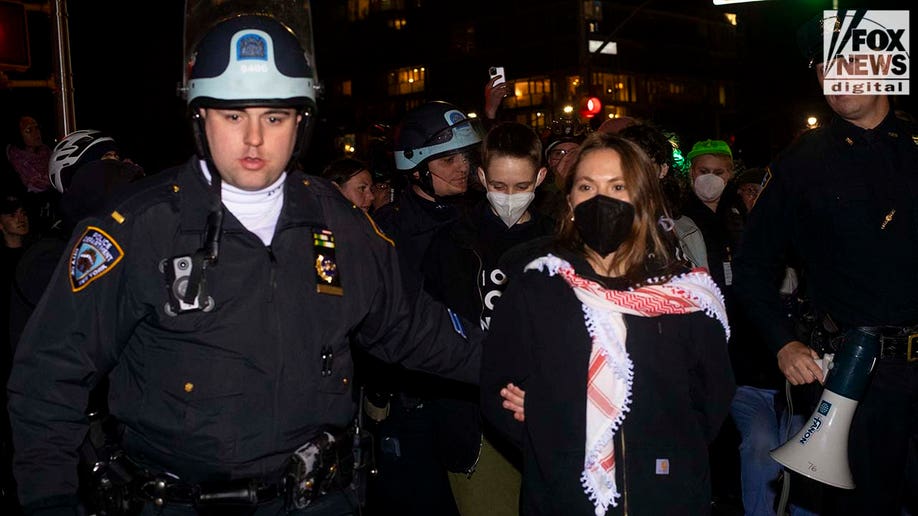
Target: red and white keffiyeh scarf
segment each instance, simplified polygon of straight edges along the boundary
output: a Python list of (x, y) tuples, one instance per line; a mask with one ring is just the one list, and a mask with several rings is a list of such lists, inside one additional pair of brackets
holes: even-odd
[(525, 268), (543, 271), (552, 276), (559, 275), (571, 286), (582, 305), (587, 330), (592, 340), (587, 382), (587, 403), (585, 461), (581, 482), (587, 495), (594, 504), (596, 516), (604, 515), (609, 505), (616, 506), (619, 495), (615, 480), (614, 436), (630, 408), (633, 377), (633, 365), (625, 347), (627, 330), (622, 314), (652, 317), (667, 314), (681, 314), (702, 311), (722, 324), (728, 339), (730, 334), (722, 293), (704, 268), (698, 268), (660, 284), (648, 285), (626, 291), (610, 290), (595, 282), (577, 275), (570, 264), (561, 258), (549, 254), (533, 261)]

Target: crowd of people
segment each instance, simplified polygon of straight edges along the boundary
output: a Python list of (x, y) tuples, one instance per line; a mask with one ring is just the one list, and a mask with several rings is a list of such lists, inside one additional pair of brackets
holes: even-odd
[[(427, 101), (403, 115), (391, 138), (392, 175), (352, 156), (334, 160), (321, 171), (298, 170), (316, 110), (314, 74), (301, 41), (278, 19), (262, 13), (221, 20), (203, 35), (189, 64), (187, 101), (197, 152), (184, 164), (152, 175), (122, 157), (114, 139), (96, 130), (77, 130), (48, 147), (33, 117), (18, 119), (19, 139), (8, 146), (0, 204), (4, 419), (0, 445), (4, 514), (65, 514), (526, 515), (699, 515), (715, 513), (900, 515), (914, 509), (918, 391), (918, 277), (911, 263), (918, 250), (918, 127), (896, 115), (887, 96), (825, 96), (835, 116), (827, 126), (803, 134), (766, 167), (742, 167), (728, 143), (715, 137), (692, 143), (681, 166), (678, 139), (647, 120), (617, 119), (593, 129), (573, 115), (559, 117), (542, 131), (500, 118), (509, 83), (496, 76), (487, 83), (481, 120), (446, 101)], [(853, 421), (847, 453), (856, 485), (853, 491), (821, 486), (786, 471), (768, 454), (804, 426), (816, 400), (826, 372), (818, 361), (856, 337), (876, 342), (879, 356)], [(810, 23), (800, 33), (818, 81), (822, 81), (822, 24)], [(732, 428), (738, 467), (728, 470), (710, 458)], [(738, 479), (739, 498), (732, 508), (713, 497), (718, 476)], [(789, 504), (778, 483), (793, 478)]]

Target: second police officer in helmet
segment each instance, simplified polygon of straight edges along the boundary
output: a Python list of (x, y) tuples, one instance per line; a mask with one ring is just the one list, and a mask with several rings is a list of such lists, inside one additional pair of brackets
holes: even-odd
[(339, 489), (349, 453), (339, 430), (353, 419), (351, 342), (382, 360), (467, 381), (477, 381), (479, 348), (460, 334), (446, 310), (421, 298), (414, 313), (403, 290), (394, 248), (360, 209), (352, 207), (329, 182), (289, 170), (314, 107), (313, 72), (294, 33), (270, 16), (235, 16), (216, 24), (200, 41), (190, 73), (188, 98), (199, 150), (187, 163), (137, 183), (135, 192), (109, 213), (81, 222), (19, 344), (9, 388), (19, 495), (28, 513), (72, 514), (77, 501), (77, 449), (88, 429), (84, 409), (89, 391), (106, 376), (110, 380), (109, 409), (120, 424), (121, 446), (134, 465), (145, 512), (171, 514), (232, 513), (348, 514), (355, 511), (351, 492)]
[[(375, 217), (380, 226), (396, 243), (406, 287), (411, 296), (422, 290), (422, 272), (429, 245), (436, 234), (452, 226), (459, 218), (469, 185), (469, 174), (476, 169), (482, 135), (478, 120), (469, 117), (455, 105), (440, 101), (431, 101), (421, 105), (407, 113), (396, 129), (393, 142), (396, 167), (410, 184), (408, 191), (398, 197), (397, 202), (380, 208)], [(392, 368), (376, 369), (370, 381), (371, 404), (388, 408), (388, 418), (379, 425), (377, 436), (382, 448), (377, 456), (379, 477), (371, 480), (369, 503), (384, 506), (401, 514), (458, 514), (448, 481), (446, 465), (453, 461), (452, 452), (463, 447), (454, 442), (443, 442), (443, 429), (453, 423), (434, 400), (443, 396), (445, 386), (428, 377)], [(458, 472), (471, 466), (477, 457), (478, 444), (476, 440), (466, 464), (453, 467)]]
[(394, 152), (396, 168), (410, 184), (409, 189), (396, 204), (380, 210), (375, 217), (381, 228), (398, 243), (399, 257), (405, 271), (418, 271), (428, 244), (436, 231), (454, 222), (458, 217), (457, 201), (467, 193), (469, 176), (477, 163), (482, 133), (478, 119), (470, 118), (456, 106), (441, 100), (423, 104), (407, 113), (396, 129), (394, 137)]

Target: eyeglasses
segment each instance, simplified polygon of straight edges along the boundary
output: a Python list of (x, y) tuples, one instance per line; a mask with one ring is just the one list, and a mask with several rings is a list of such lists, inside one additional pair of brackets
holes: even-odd
[(554, 149), (549, 152), (549, 159), (554, 160), (559, 160), (568, 154), (572, 152), (572, 150), (564, 149)]

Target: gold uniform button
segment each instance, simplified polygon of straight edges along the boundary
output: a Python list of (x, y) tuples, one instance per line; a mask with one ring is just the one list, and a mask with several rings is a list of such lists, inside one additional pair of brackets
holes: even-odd
[(188, 393), (192, 392), (194, 388), (194, 384), (190, 382), (186, 383), (185, 382), (184, 389), (187, 394)]
[(307, 179), (305, 179), (302, 181), (305, 186), (309, 186), (310, 185), (310, 181)]
[(349, 379), (346, 377), (345, 376), (342, 380), (343, 384), (347, 385), (349, 383)]
[(178, 193), (180, 191), (180, 187), (177, 185), (173, 184), (172, 187), (173, 191), (176, 193)]

